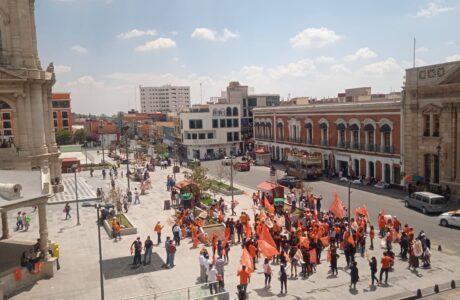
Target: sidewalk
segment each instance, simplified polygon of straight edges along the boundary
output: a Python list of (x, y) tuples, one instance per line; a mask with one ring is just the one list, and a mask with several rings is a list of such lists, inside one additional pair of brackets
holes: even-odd
[[(163, 171), (157, 168), (155, 172), (150, 172), (153, 188), (147, 195), (141, 197), (141, 205), (131, 205), (127, 214), (139, 230), (137, 235), (124, 236), (121, 241), (113, 242), (101, 228), (105, 294), (106, 299), (120, 299), (196, 285), (199, 274), (199, 248), (193, 250), (190, 238), (184, 239), (178, 247), (175, 260), (176, 267), (169, 269), (160, 268), (166, 258), (163, 244), (154, 245), (153, 265), (132, 269), (129, 264), (133, 261), (129, 248), (134, 239), (139, 235), (143, 242), (148, 234), (156, 242), (153, 227), (158, 220), (165, 225), (162, 236), (163, 242), (166, 236), (172, 236), (171, 227), (166, 221), (173, 211), (163, 211), (163, 201), (170, 198), (165, 183), (166, 176), (172, 173), (172, 168)], [(415, 273), (407, 270), (407, 263), (396, 260), (395, 271), (390, 273), (388, 286), (369, 289), (370, 273), (367, 261), (363, 258), (356, 256), (361, 278), (356, 292), (350, 292), (348, 288), (349, 280), (348, 269), (344, 268), (345, 260), (341, 252), (339, 260), (339, 276), (331, 279), (328, 274), (329, 268), (324, 250), (322, 257), (321, 264), (317, 266), (317, 272), (307, 279), (288, 279), (288, 295), (278, 295), (280, 289), (277, 277), (279, 266), (273, 265), (272, 289), (268, 290), (264, 288), (262, 269), (262, 261), (258, 262), (257, 269), (252, 275), (248, 290), (251, 299), (275, 299), (281, 297), (288, 299), (377, 299), (429, 287), (460, 278), (460, 258), (433, 250), (432, 269), (422, 269)], [(75, 204), (71, 204), (73, 208), (71, 221), (65, 221), (61, 206), (48, 206), (48, 225), (50, 239), (59, 242), (61, 249), (61, 270), (57, 272), (54, 278), (40, 281), (35, 285), (13, 297), (12, 299), (100, 299), (96, 210), (90, 207), (80, 207), (81, 226), (76, 226)], [(229, 254), (230, 264), (225, 267), (225, 286), (234, 300), (238, 278), (235, 274), (240, 266), (241, 247), (237, 245), (231, 247)], [(253, 220), (252, 202), (249, 196), (254, 191), (243, 186), (235, 185), (235, 187), (245, 190), (247, 194), (234, 197), (241, 203), (236, 207), (237, 214), (245, 210)], [(91, 178), (88, 172), (79, 173), (94, 190), (98, 187), (103, 187), (106, 192), (110, 187), (110, 180), (102, 180), (102, 176), (98, 174)], [(22, 239), (35, 239), (38, 234), (38, 219), (32, 216), (32, 225), (29, 232), (12, 233)], [(117, 187), (126, 188), (126, 177), (117, 179)], [(377, 248), (368, 255), (380, 258), (382, 250)], [(10, 211), (10, 228), (14, 228), (14, 211)], [(229, 208), (231, 196), (223, 196)], [(183, 174), (177, 174), (177, 182), (183, 178)], [(140, 184), (132, 182), (131, 189)]]

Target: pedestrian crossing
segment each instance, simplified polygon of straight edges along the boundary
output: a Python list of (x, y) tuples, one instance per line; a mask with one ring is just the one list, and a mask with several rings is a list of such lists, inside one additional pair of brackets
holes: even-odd
[[(75, 179), (72, 177), (64, 178), (66, 177), (62, 178), (62, 183), (64, 187), (64, 191), (56, 194), (48, 200), (48, 204), (55, 204), (69, 202), (76, 202)], [(86, 183), (85, 178), (77, 177), (77, 188), (79, 202), (80, 201), (96, 200), (97, 196), (95, 190), (90, 186)]]

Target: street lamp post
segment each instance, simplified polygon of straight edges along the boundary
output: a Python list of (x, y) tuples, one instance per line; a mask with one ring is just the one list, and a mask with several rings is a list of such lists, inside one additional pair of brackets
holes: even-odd
[(231, 169), (230, 171), (231, 189), (231, 203), (234, 203), (234, 195), (233, 178), (233, 153), (231, 153), (230, 158), (231, 162), (230, 169)]
[(101, 205), (98, 203), (94, 205), (97, 211), (97, 217), (98, 237), (99, 255), (99, 259), (100, 279), (101, 299), (102, 300), (104, 300), (104, 289), (103, 272), (102, 257), (101, 238), (101, 233), (100, 226), (101, 228), (100, 219), (100, 211)]
[(351, 181), (348, 181), (348, 230), (350, 234), (351, 232), (351, 196)]
[(79, 205), (78, 192), (77, 177), (78, 165), (74, 164), (72, 167), (72, 168), (74, 172), (75, 186), (76, 208), (77, 206), (77, 225), (80, 225), (79, 214)]
[(104, 136), (102, 130), (104, 128), (104, 124), (102, 120), (101, 121), (99, 125), (99, 128), (101, 132), (101, 138), (102, 154), (103, 157), (102, 160), (103, 165), (105, 162), (104, 143)]
[(128, 191), (130, 190), (130, 183), (129, 172), (130, 174), (129, 167), (129, 160), (128, 143), (128, 132), (129, 126), (125, 126), (124, 128), (125, 142), (126, 160), (127, 171), (126, 175), (127, 179)]

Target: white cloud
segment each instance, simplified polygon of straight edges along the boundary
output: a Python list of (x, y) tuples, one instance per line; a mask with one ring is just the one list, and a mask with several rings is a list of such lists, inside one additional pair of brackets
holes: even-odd
[(416, 47), (416, 52), (423, 53), (427, 52), (430, 50), (426, 47), (418, 47), (417, 49)]
[(54, 68), (54, 72), (57, 74), (62, 74), (71, 72), (71, 67), (66, 65), (55, 65)]
[(80, 77), (74, 81), (68, 83), (67, 85), (70, 86), (78, 86), (76, 85), (84, 86), (88, 86), (101, 85), (104, 83), (98, 81), (93, 77), (89, 75), (85, 75), (85, 76)]
[(366, 59), (371, 59), (377, 57), (377, 54), (367, 47), (366, 47), (358, 49), (354, 54), (353, 54), (345, 56), (344, 61), (349, 62), (356, 61), (361, 59), (365, 60)]
[(301, 48), (303, 47), (308, 48), (319, 48), (324, 46), (335, 42), (341, 39), (342, 37), (336, 34), (334, 31), (324, 27), (318, 28), (307, 28), (290, 39), (291, 46), (294, 48)]
[(88, 49), (79, 45), (75, 45), (71, 47), (72, 50), (78, 53), (83, 54), (87, 54), (89, 52)]
[(402, 68), (393, 57), (388, 58), (388, 59), (374, 63), (366, 65), (361, 68), (361, 71), (365, 73), (377, 74), (381, 74), (394, 71), (398, 71), (402, 70)]
[(455, 42), (453, 41), (449, 41), (445, 42), (445, 45), (450, 46), (456, 45), (455, 44)]
[(195, 28), (195, 29), (191, 35), (192, 38), (201, 39), (211, 41), (219, 41), (224, 42), (230, 39), (234, 39), (239, 37), (239, 35), (238, 34), (233, 32), (226, 28), (224, 28), (222, 33), (220, 36), (217, 31), (207, 28), (201, 27), (203, 28)]
[(455, 54), (457, 55), (452, 55), (445, 58), (445, 61), (448, 62), (456, 61), (460, 61), (460, 54)]
[(140, 52), (145, 52), (169, 48), (173, 48), (177, 47), (175, 41), (169, 38), (158, 38), (158, 39), (151, 41), (147, 42), (143, 45), (141, 45), (135, 48), (135, 51)]
[(351, 72), (347, 67), (342, 64), (335, 64), (330, 67), (330, 70), (335, 73), (351, 73)]
[(128, 39), (145, 36), (153, 36), (157, 35), (157, 34), (156, 30), (151, 30), (153, 29), (147, 30), (132, 29), (132, 30), (118, 34), (117, 37), (120, 39)]
[(296, 62), (292, 62), (287, 64), (277, 66), (276, 68), (272, 68), (268, 69), (268, 73), (271, 78), (276, 79), (286, 76), (295, 77), (302, 77), (317, 69), (314, 63), (311, 59), (303, 59)]
[(454, 7), (442, 6), (442, 5), (435, 2), (431, 2), (425, 7), (420, 8), (416, 14), (417, 17), (433, 17), (441, 14), (447, 12), (454, 10)]
[[(403, 60), (400, 65), (401, 65), (401, 67), (405, 69), (409, 68), (413, 68), (414, 64), (414, 62), (413, 61)], [(424, 60), (417, 58), (415, 60), (415, 67), (418, 67), (428, 65), (428, 63)]]
[(336, 60), (332, 57), (324, 56), (320, 56), (316, 58), (315, 61), (319, 63), (334, 63), (335, 61)]

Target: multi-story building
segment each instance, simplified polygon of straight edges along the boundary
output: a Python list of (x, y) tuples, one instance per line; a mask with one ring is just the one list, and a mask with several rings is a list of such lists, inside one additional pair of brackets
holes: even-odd
[(434, 190), (441, 185), (444, 189), (447, 184), (455, 197), (460, 196), (460, 61), (414, 68), (406, 70), (406, 80), (403, 93), (404, 111), (404, 165), (406, 174), (423, 176), (425, 180)]
[(72, 121), (71, 100), (70, 93), (53, 93), (52, 96), (53, 121), (55, 131), (63, 129), (67, 130), (72, 131)]
[(241, 107), (239, 104), (209, 104), (192, 107), (189, 112), (180, 114), (180, 123), (182, 143), (182, 154), (189, 159), (196, 158), (203, 159), (220, 157), (238, 152), (241, 139), (241, 125), (240, 127)]
[(320, 153), (322, 158), (321, 162), (323, 170), (338, 173), (342, 170), (343, 176), (352, 175), (357, 176), (372, 177), (389, 183), (400, 184), (402, 179), (401, 150), (401, 126), (402, 110), (401, 100), (393, 100), (393, 101), (333, 103), (257, 108), (253, 110), (256, 147), (262, 146), (270, 151), (273, 159), (278, 160), (285, 160), (290, 152), (303, 151), (310, 153)]
[(177, 86), (165, 85), (158, 87), (147, 87), (141, 86), (139, 87), (140, 93), (141, 108), (141, 112), (146, 113), (159, 112), (163, 113), (172, 112), (176, 112), (181, 111), (190, 107), (190, 87), (184, 86)]
[(84, 126), (85, 131), (93, 140), (101, 142), (106, 149), (116, 144), (120, 141), (120, 131), (117, 124), (104, 119), (96, 120), (98, 119), (87, 119)]

